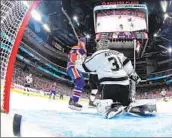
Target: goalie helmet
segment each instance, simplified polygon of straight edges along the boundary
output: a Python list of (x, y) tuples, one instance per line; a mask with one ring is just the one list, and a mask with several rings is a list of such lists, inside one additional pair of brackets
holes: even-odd
[(99, 50), (108, 49), (109, 47), (110, 40), (106, 39), (100, 39), (97, 43), (96, 49)]

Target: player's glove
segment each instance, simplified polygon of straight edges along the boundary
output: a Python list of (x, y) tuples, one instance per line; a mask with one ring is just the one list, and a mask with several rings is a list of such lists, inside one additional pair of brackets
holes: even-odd
[(138, 77), (137, 73), (133, 73), (130, 75), (130, 79), (136, 82), (137, 84), (141, 82), (141, 80), (139, 76)]

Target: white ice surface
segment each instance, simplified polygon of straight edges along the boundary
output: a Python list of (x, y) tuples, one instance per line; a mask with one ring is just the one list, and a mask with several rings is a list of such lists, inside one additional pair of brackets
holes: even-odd
[[(160, 136), (172, 136), (172, 102), (165, 102), (157, 103), (157, 107), (158, 113), (155, 117), (140, 117), (124, 116), (120, 116), (110, 120), (104, 119), (96, 113), (96, 110), (87, 107), (87, 103), (83, 103), (84, 107), (81, 112), (73, 111), (68, 108), (68, 101), (55, 101), (47, 99), (35, 97), (26, 96), (14, 93), (11, 93), (11, 104), (10, 106), (11, 110), (10, 114), (17, 113), (23, 115), (22, 130), (22, 135), (25, 136), (68, 136), (68, 137), (75, 136), (90, 136), (94, 137), (107, 136), (125, 136), (155, 136), (153, 137)], [(1, 126), (5, 122), (1, 121)], [(11, 132), (10, 127), (8, 130)]]

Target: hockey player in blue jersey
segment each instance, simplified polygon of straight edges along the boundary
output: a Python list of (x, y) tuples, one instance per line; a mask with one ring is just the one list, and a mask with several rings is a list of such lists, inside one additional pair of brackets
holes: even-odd
[(67, 72), (68, 74), (74, 82), (74, 86), (73, 90), (72, 95), (70, 98), (69, 103), (69, 108), (73, 109), (74, 110), (78, 110), (78, 111), (82, 109), (82, 104), (81, 106), (78, 102), (83, 90), (85, 84), (84, 79), (82, 74), (76, 67), (77, 65), (82, 63), (85, 58), (87, 54), (86, 47), (86, 42), (84, 38), (81, 38), (77, 45), (72, 47), (68, 55)]
[(56, 96), (57, 86), (55, 82), (51, 87), (49, 98), (50, 100), (52, 95), (53, 95), (53, 97), (54, 101)]

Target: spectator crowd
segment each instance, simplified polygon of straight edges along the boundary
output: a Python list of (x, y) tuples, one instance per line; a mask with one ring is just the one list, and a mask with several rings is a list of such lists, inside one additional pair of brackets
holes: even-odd
[[(24, 86), (25, 82), (25, 77), (29, 75), (30, 73), (32, 74), (33, 82), (31, 85), (31, 88), (43, 91), (47, 93), (51, 91), (52, 86), (55, 81), (57, 85), (57, 94), (62, 94), (68, 96), (70, 96), (72, 91), (72, 83), (71, 85), (63, 83), (59, 83), (61, 82), (58, 80), (53, 79), (45, 76), (41, 73), (40, 73), (33, 68), (32, 67), (28, 67), (27, 66), (28, 70), (22, 70), (24, 69), (24, 65), (18, 62), (17, 62), (14, 69), (13, 79), (13, 83), (18, 84)], [(81, 96), (84, 98), (87, 98), (88, 96), (85, 91), (85, 93)]]
[(162, 87), (154, 88), (156, 87), (152, 88), (148, 87), (144, 88), (138, 88), (136, 94), (136, 99), (158, 99), (162, 98), (161, 91), (164, 89), (166, 92), (166, 97), (171, 97), (172, 99), (172, 87), (170, 86), (160, 86)]
[[(34, 69), (35, 68), (30, 67), (29, 71), (25, 71), (23, 70), (24, 66), (20, 63), (17, 63), (15, 66), (15, 68), (13, 78), (13, 83), (15, 83), (24, 86), (25, 81), (25, 77), (29, 74), (32, 73), (33, 81), (31, 88), (32, 88), (46, 92), (50, 92), (52, 84), (55, 82), (56, 82), (57, 86), (57, 94), (62, 94), (68, 96), (70, 96), (72, 91), (72, 85), (69, 85), (64, 83), (60, 83), (60, 81), (57, 82), (57, 81), (50, 78), (46, 77)], [(152, 88), (148, 87), (145, 87), (137, 88), (136, 97), (136, 99), (155, 99), (162, 98), (162, 96), (160, 94), (163, 88), (164, 89), (165, 89), (167, 93), (166, 94), (167, 97), (171, 97), (172, 99), (172, 87), (167, 85), (168, 86), (160, 86)], [(86, 91), (81, 97), (88, 98), (88, 95)], [(90, 90), (85, 90), (88, 91)]]
[[(13, 76), (13, 83), (14, 83), (24, 86), (25, 82), (25, 77), (31, 73), (32, 73), (33, 81), (32, 85), (31, 83), (31, 88), (38, 89), (36, 90), (41, 90), (46, 92), (50, 92), (51, 88), (51, 87), (55, 81), (56, 80), (49, 79), (41, 75), (41, 73), (39, 73), (36, 71), (32, 70), (32, 72), (24, 71), (22, 70), (24, 69), (17, 65), (16, 64)], [(66, 95), (70, 95), (69, 94), (71, 91), (71, 87), (60, 83), (57, 83), (57, 92), (58, 94), (62, 93)]]

